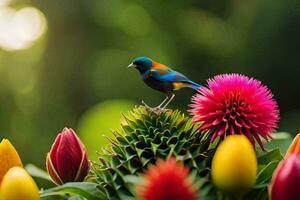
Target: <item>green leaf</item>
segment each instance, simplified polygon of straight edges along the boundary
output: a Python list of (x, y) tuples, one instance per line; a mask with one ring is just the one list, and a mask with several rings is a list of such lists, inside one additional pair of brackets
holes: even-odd
[(47, 172), (43, 170), (32, 164), (29, 164), (25, 166), (25, 168), (27, 171), (31, 176), (39, 178), (50, 181), (52, 182), (52, 181), (50, 177)]
[(137, 185), (141, 183), (141, 177), (133, 175), (127, 175), (123, 177), (123, 178), (125, 182), (125, 183), (129, 183), (135, 185)]
[(255, 184), (257, 185), (253, 186), (253, 189), (263, 189), (267, 187), (268, 185), (268, 183), (263, 183), (265, 184)]
[(71, 182), (63, 185), (48, 189), (41, 192), (40, 195), (41, 199), (45, 200), (52, 196), (57, 196), (74, 195), (78, 195), (89, 200), (107, 200), (106, 195), (99, 190), (96, 183), (84, 182)]
[(72, 199), (68, 196), (62, 196), (55, 195), (51, 196), (43, 197), (42, 200), (74, 200), (72, 197)]
[(260, 156), (258, 156), (257, 161), (258, 161), (258, 165), (266, 165), (271, 162), (276, 160), (279, 161), (283, 159), (283, 157), (280, 152), (279, 148), (275, 149), (274, 149)]
[(278, 160), (275, 160), (269, 163), (264, 167), (260, 170), (257, 176), (256, 183), (260, 185), (261, 184), (265, 183), (271, 179), (273, 172), (277, 166), (279, 162)]
[(284, 132), (280, 132), (272, 134), (273, 139), (271, 141), (267, 142), (265, 142), (265, 147), (266, 149), (270, 149), (279, 148), (281, 152), (281, 153), (285, 154), (285, 153), (291, 142), (293, 138), (291, 135), (291, 134)]
[(274, 141), (275, 140), (288, 140), (292, 139), (292, 138), (291, 134), (290, 134), (286, 132), (276, 132), (278, 133), (274, 133), (272, 136)]
[(53, 195), (55, 196), (51, 196), (43, 197), (42, 200), (85, 200), (87, 199), (78, 195), (67, 196), (63, 196)]

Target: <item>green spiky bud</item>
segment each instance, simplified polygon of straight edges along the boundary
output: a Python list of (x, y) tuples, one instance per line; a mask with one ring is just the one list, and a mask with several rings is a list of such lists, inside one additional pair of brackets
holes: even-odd
[(207, 177), (209, 171), (212, 155), (215, 149), (210, 147), (210, 141), (205, 134), (201, 134), (197, 131), (200, 126), (193, 123), (190, 117), (187, 117), (179, 111), (175, 111), (169, 110), (159, 114), (146, 110), (145, 107), (140, 106), (131, 111), (122, 121), (121, 125), (122, 129), (121, 132), (114, 132), (115, 138), (110, 139), (111, 145), (103, 150), (99, 158), (99, 162), (93, 164), (91, 177), (99, 184), (99, 188), (106, 193), (108, 199), (128, 199), (134, 195), (127, 180), (131, 175), (138, 175), (146, 170), (148, 166), (155, 163), (157, 159), (165, 159), (174, 156), (178, 162), (179, 160), (199, 177)]

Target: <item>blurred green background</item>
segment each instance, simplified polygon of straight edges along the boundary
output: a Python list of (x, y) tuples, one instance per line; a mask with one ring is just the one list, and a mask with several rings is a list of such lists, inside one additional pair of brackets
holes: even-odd
[[(55, 137), (65, 126), (74, 128), (87, 145), (91, 158), (96, 158), (95, 149), (99, 150), (106, 140), (105, 135), (110, 135), (110, 129), (117, 128), (122, 112), (126, 112), (143, 100), (152, 105), (158, 104), (165, 96), (146, 87), (141, 81), (136, 71), (127, 69), (128, 65), (135, 56), (146, 55), (185, 74), (193, 80), (203, 84), (206, 79), (220, 73), (229, 72), (239, 72), (259, 79), (270, 88), (279, 104), (281, 113), (280, 131), (286, 131), (296, 134), (300, 129), (300, 97), (299, 80), (300, 68), (299, 64), (300, 48), (300, 12), (297, 0), (221, 0), (149, 1), (127, 0), (73, 0), (66, 1), (44, 0), (0, 0), (0, 136), (9, 138), (18, 150), (25, 163), (33, 163), (44, 168), (45, 155), (49, 150)], [(186, 89), (179, 91), (170, 107), (187, 110), (193, 91)]]

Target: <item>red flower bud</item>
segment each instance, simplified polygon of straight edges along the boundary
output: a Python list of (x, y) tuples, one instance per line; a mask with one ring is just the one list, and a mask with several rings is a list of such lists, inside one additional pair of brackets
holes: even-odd
[(271, 184), (269, 188), (269, 193), (272, 200), (296, 200), (300, 199), (299, 184), (300, 186), (300, 152), (289, 155), (287, 158), (286, 158), (280, 162), (273, 174), (272, 180)]
[(158, 160), (154, 166), (149, 167), (144, 176), (144, 180), (141, 184), (137, 186), (137, 195), (139, 200), (197, 200), (197, 190), (193, 187), (193, 183), (188, 179), (189, 169), (177, 163), (175, 158), (171, 158), (165, 161)]
[(62, 132), (58, 134), (52, 146), (50, 151), (47, 155), (46, 165), (49, 174), (54, 182), (59, 185), (68, 182), (78, 182), (83, 181), (87, 174), (89, 170), (89, 164), (85, 147), (74, 131), (70, 128), (64, 128)]

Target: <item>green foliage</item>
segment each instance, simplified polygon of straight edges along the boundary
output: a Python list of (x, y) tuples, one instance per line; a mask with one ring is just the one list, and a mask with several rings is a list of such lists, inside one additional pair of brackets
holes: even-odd
[[(214, 149), (211, 149), (209, 140), (206, 134), (201, 134), (197, 132), (197, 125), (192, 124), (190, 118), (185, 116), (179, 111), (169, 111), (159, 114), (148, 111), (143, 107), (136, 107), (128, 116), (124, 116), (124, 122), (121, 124), (122, 130), (118, 132), (114, 131), (115, 138), (110, 139), (111, 145), (103, 150), (99, 157), (99, 162), (92, 165), (92, 171), (91, 175), (97, 184), (103, 193), (104, 191), (109, 199), (128, 199), (133, 198), (134, 190), (130, 180), (135, 180), (134, 176), (138, 175), (146, 170), (149, 165), (154, 164), (157, 159), (166, 159), (173, 156), (179, 161), (183, 162), (185, 166), (189, 167), (199, 181), (199, 186), (204, 188), (210, 185), (208, 176), (210, 169), (209, 169)], [(212, 188), (206, 191), (209, 193)]]
[(26, 170), (31, 176), (40, 178), (48, 181), (52, 181), (50, 177), (47, 172), (43, 170), (32, 164), (27, 164), (25, 167)]
[(273, 139), (269, 142), (266, 142), (265, 145), (266, 149), (273, 150), (271, 149), (279, 148), (281, 153), (281, 154), (285, 154), (289, 146), (293, 139), (293, 138), (290, 133), (284, 132), (277, 132), (279, 133), (275, 133), (272, 135)]
[(59, 186), (46, 190), (42, 191), (40, 196), (42, 200), (72, 200), (81, 200), (85, 199), (92, 200), (106, 200), (106, 198), (104, 194), (100, 192), (101, 191), (97, 189), (97, 184), (93, 183), (85, 182), (70, 182), (72, 183), (67, 183), (61, 186)]

